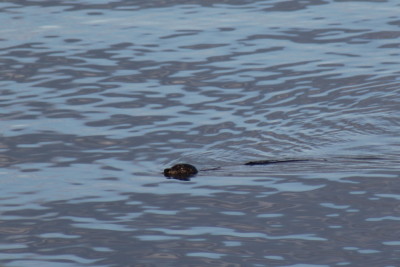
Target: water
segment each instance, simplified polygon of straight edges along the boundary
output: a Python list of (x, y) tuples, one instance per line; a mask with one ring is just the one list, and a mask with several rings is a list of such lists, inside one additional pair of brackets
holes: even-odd
[[(0, 73), (1, 107), (0, 168), (1, 179), (0, 262), (2, 266), (297, 266), (397, 266), (400, 259), (399, 219), (400, 105), (400, 73), (399, 68), (400, 6), (397, 1), (159, 1), (26, 1), (0, 2)], [(161, 170), (179, 162), (192, 163), (200, 169), (221, 168), (202, 172), (187, 182), (162, 177)], [(243, 166), (246, 161), (285, 158), (327, 159), (265, 166)]]

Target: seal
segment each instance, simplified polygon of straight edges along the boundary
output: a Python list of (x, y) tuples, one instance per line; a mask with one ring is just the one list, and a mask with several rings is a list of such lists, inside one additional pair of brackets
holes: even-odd
[(188, 178), (193, 176), (198, 173), (198, 170), (193, 165), (184, 163), (180, 163), (175, 165), (170, 168), (168, 168), (164, 169), (164, 176), (169, 178), (173, 178), (181, 180), (188, 180)]

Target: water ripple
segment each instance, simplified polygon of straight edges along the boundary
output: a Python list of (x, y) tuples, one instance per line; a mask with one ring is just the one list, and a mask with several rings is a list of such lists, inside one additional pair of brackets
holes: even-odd
[[(210, 1), (186, 0), (162, 1), (44, 1), (20, 0), (0, 3), (1, 22), (0, 53), (0, 182), (2, 187), (0, 231), (3, 237), (0, 243), (0, 264), (14, 266), (190, 266), (292, 266), (302, 264), (309, 266), (357, 265), (396, 266), (399, 241), (392, 235), (398, 231), (398, 202), (400, 106), (399, 52), (400, 20), (397, 1), (253, 1)], [(178, 162), (189, 162), (201, 169), (197, 176), (187, 181), (163, 178), (162, 169)], [(306, 159), (310, 161), (254, 166), (242, 165), (247, 161), (285, 158)]]

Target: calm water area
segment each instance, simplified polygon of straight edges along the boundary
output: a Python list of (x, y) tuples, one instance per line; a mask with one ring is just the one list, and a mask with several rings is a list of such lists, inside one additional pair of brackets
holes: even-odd
[[(0, 2), (0, 267), (149, 266), (223, 266), (230, 267), (291, 266), (295, 267), (354, 266), (400, 266), (400, 4), (397, 0), (170, 0), (141, 0), (57, 1), (18, 0)], [(187, 181), (163, 177), (163, 169), (181, 162), (193, 164), (202, 171)], [(311, 160), (267, 165), (245, 166), (248, 160), (312, 159)]]

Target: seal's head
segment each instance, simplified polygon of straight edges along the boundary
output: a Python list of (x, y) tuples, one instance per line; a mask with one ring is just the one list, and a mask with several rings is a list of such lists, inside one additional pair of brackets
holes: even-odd
[(181, 163), (183, 164), (177, 164), (169, 168), (164, 169), (164, 176), (181, 180), (188, 180), (189, 177), (193, 176), (198, 173), (198, 171), (193, 165), (189, 164), (185, 164)]

